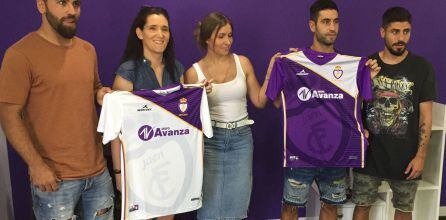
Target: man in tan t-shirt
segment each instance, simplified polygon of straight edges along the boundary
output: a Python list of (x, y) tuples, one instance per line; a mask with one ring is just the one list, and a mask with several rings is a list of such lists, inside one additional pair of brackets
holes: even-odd
[(38, 30), (28, 34), (9, 48), (6, 52), (0, 70), (0, 121), (7, 137), (15, 149), (27, 164), (32, 185), (33, 208), (37, 219), (70, 219), (76, 215), (74, 211), (76, 206), (82, 207), (82, 219), (92, 219), (96, 216), (101, 216), (105, 219), (113, 219), (113, 189), (110, 176), (106, 168), (100, 140), (96, 132), (97, 120), (95, 100), (100, 104), (104, 94), (111, 90), (101, 85), (98, 74), (95, 48), (89, 43), (75, 36), (77, 24), (80, 14), (80, 0), (37, 0), (37, 7), (42, 16), (42, 23)]

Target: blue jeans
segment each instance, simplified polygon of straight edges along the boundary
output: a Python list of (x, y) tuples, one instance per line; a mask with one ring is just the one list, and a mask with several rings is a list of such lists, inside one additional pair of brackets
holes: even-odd
[(211, 219), (215, 220), (226, 219), (242, 219), (247, 217), (247, 212), (249, 205), (252, 186), (252, 166), (253, 144), (251, 129), (248, 125), (233, 129), (213, 128), (214, 136), (210, 139), (205, 139), (204, 144), (204, 169), (203, 192), (203, 204), (202, 208), (198, 210), (198, 219)]
[[(37, 220), (48, 220), (52, 219), (59, 220), (74, 219), (78, 216), (85, 220), (103, 220), (109, 220), (113, 219), (114, 193), (110, 174), (106, 168), (105, 171), (100, 175), (88, 178), (76, 180), (64, 180), (59, 183), (59, 190), (52, 192), (43, 192), (31, 184), (31, 191), (32, 195), (34, 212)], [(105, 213), (101, 213), (101, 215), (97, 215), (97, 211), (105, 211)], [(82, 214), (79, 214), (79, 209)]]
[(318, 186), (320, 194), (320, 199), (327, 204), (337, 205), (345, 203), (346, 199), (346, 174), (347, 176), (346, 168), (291, 168), (285, 167), (284, 183), (283, 202), (287, 204), (298, 206), (305, 206), (308, 198), (309, 191), (314, 180)]

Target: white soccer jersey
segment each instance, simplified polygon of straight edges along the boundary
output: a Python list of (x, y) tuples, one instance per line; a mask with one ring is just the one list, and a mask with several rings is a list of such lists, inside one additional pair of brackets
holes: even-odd
[(203, 173), (203, 133), (208, 137), (212, 137), (212, 130), (206, 93), (203, 87), (186, 88), (181, 85), (176, 85), (160, 90), (148, 90), (129, 92), (115, 92), (105, 95), (98, 127), (98, 131), (103, 133), (103, 143), (105, 144), (119, 136), (122, 143), (121, 147), (122, 213), (122, 219), (147, 219), (196, 210), (202, 206), (201, 196)]

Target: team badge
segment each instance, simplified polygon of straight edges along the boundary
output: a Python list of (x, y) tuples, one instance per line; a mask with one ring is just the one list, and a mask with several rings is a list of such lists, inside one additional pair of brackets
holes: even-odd
[(187, 110), (188, 106), (187, 99), (185, 98), (181, 98), (179, 102), (179, 110), (183, 113), (185, 113)]
[(333, 75), (336, 79), (340, 79), (341, 78), (343, 74), (343, 70), (342, 70), (341, 66), (335, 66), (334, 70), (333, 71)]

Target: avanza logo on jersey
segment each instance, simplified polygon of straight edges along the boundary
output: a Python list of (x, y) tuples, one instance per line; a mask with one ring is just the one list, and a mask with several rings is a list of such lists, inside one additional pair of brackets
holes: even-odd
[(189, 129), (177, 129), (173, 130), (168, 127), (164, 128), (152, 128), (151, 126), (147, 125), (143, 125), (138, 131), (138, 135), (140, 139), (144, 141), (148, 141), (155, 137), (166, 137), (171, 136), (186, 135), (190, 134)]
[(297, 92), (298, 98), (302, 101), (307, 101), (312, 98), (321, 99), (343, 99), (343, 94), (341, 93), (328, 93), (323, 90), (312, 90), (306, 87), (300, 87)]

